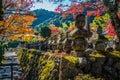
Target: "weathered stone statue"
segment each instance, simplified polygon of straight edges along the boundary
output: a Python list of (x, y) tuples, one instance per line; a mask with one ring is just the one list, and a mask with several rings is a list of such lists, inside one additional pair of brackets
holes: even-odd
[(60, 33), (58, 36), (57, 44), (58, 52), (62, 52), (63, 50), (63, 44), (62, 43), (65, 38), (64, 33)]
[(51, 47), (52, 37), (49, 37), (48, 42), (48, 46), (47, 44), (48, 48), (48, 51), (52, 50), (51, 49)]
[(68, 32), (66, 32), (66, 37), (64, 41), (63, 42), (63, 51), (67, 53), (68, 54), (70, 54), (70, 52), (72, 49), (71, 44), (72, 40), (68, 38)]
[(53, 39), (51, 45), (52, 43), (52, 49), (53, 51), (57, 50), (57, 35), (56, 35), (52, 37), (54, 38)]
[(104, 35), (102, 33), (102, 27), (100, 25), (97, 29), (98, 38), (95, 44), (95, 48), (97, 51), (104, 52), (106, 48), (108, 43), (108, 39), (104, 37)]
[(120, 43), (118, 39), (116, 39), (115, 42), (115, 50), (120, 51)]
[[(81, 14), (80, 14), (76, 16), (75, 23), (76, 29), (73, 30), (70, 34), (70, 35), (73, 39), (72, 44), (71, 45), (73, 50), (77, 52), (82, 52), (81, 53), (84, 52), (88, 47), (88, 43), (86, 39), (87, 38), (91, 37), (92, 35), (92, 33), (91, 32), (86, 30), (85, 28), (84, 30), (85, 22), (85, 15)], [(79, 53), (78, 53), (78, 54), (79, 54)]]
[(50, 36), (48, 42), (48, 51), (52, 51), (53, 49), (52, 50), (53, 42), (53, 36)]

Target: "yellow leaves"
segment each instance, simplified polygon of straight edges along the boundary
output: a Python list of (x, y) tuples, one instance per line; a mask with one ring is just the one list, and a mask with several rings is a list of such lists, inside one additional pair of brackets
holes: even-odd
[(22, 38), (22, 40), (29, 42), (33, 39), (33, 36), (28, 34), (29, 35), (24, 35)]
[[(24, 15), (14, 14), (12, 14), (9, 18), (4, 21), (0, 21), (0, 30), (3, 31), (4, 29), (4, 32), (0, 33), (0, 37), (1, 36), (5, 35), (9, 38), (7, 39), (14, 40), (22, 36), (23, 35), (30, 34), (31, 35), (32, 34), (33, 35), (35, 31), (31, 28), (27, 27), (32, 24), (32, 23), (36, 18), (34, 16), (26, 15), (22, 16)], [(21, 36), (18, 36), (19, 35)]]
[(104, 28), (106, 27), (106, 22), (110, 21), (110, 17), (108, 13), (107, 13), (104, 15), (99, 17), (95, 17), (92, 23), (91, 22), (92, 27), (95, 27), (100, 26)]
[(104, 16), (102, 16), (105, 21), (110, 20), (110, 18), (109, 14), (106, 13)]
[(114, 36), (106, 35), (104, 36), (109, 40), (113, 40)]

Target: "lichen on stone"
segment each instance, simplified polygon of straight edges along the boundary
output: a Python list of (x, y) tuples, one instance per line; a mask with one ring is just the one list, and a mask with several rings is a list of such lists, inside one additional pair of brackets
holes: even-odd
[(73, 56), (65, 56), (64, 58), (73, 63), (76, 64), (78, 63), (78, 58)]
[(94, 57), (106, 57), (102, 54), (98, 53), (91, 53), (93, 54), (89, 54), (89, 56)]
[(120, 58), (120, 51), (112, 51), (114, 52), (110, 52), (110, 56), (113, 57), (115, 57)]
[(47, 61), (45, 65), (45, 67), (44, 65), (41, 73), (39, 76), (39, 80), (47, 80), (50, 76), (51, 72), (54, 68), (55, 64), (53, 60), (45, 60)]

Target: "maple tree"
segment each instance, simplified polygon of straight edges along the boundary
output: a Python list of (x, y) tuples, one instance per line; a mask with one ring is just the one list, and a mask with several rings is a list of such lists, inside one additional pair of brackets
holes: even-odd
[[(93, 15), (97, 17), (101, 17), (100, 16), (102, 13), (107, 11), (110, 16), (111, 21), (114, 28), (116, 32), (119, 39), (120, 41), (120, 30), (119, 25), (120, 27), (120, 21), (119, 23), (120, 19), (118, 17), (117, 13), (119, 9), (119, 6), (120, 0), (81, 0), (83, 1), (79, 0), (68, 0), (71, 1), (71, 5), (65, 4), (67, 5), (62, 4), (62, 3), (55, 9), (55, 13), (64, 13), (61, 15), (65, 18), (70, 14), (72, 14), (74, 16), (78, 14), (79, 13), (84, 13), (86, 10), (87, 15), (89, 16)], [(27, 10), (28, 12), (30, 8), (33, 7), (33, 3), (36, 2), (43, 2), (43, 0), (0, 0), (0, 17), (1, 21), (2, 19), (3, 14), (7, 11), (13, 12), (21, 14), (23, 12), (24, 14)], [(48, 0), (46, 1), (57, 3), (65, 1), (66, 0)]]
[[(33, 1), (31, 0), (0, 0), (0, 20), (6, 19), (4, 18), (7, 16), (7, 17), (11, 14), (17, 14), (15, 13), (20, 14), (28, 14), (29, 11), (32, 6), (33, 8)], [(7, 14), (7, 15), (6, 15), (6, 14)]]
[(22, 16), (18, 14), (14, 14), (12, 15), (5, 21), (1, 21), (0, 28), (0, 37), (7, 37), (7, 39), (12, 39), (13, 40), (19, 38), (20, 38), (25, 35), (29, 34), (33, 35), (35, 32), (33, 29), (28, 27), (28, 26), (32, 24), (32, 23), (36, 18), (33, 16), (26, 15)]
[(35, 31), (31, 28), (27, 27), (32, 24), (32, 23), (35, 19), (33, 15), (29, 14), (29, 11), (32, 6), (33, 6), (32, 3), (34, 3), (30, 0), (0, 0), (0, 36), (1, 38), (14, 39), (19, 38), (23, 35), (28, 34), (33, 34)]
[(119, 39), (120, 42), (120, 26), (119, 28), (120, 24), (120, 19), (118, 14), (119, 8), (120, 0), (84, 0), (84, 2), (82, 2), (79, 0), (69, 0), (72, 2), (71, 5), (66, 4), (66, 5), (61, 4), (55, 9), (55, 13), (62, 13), (62, 15), (65, 19), (69, 14), (72, 14), (74, 18), (78, 13), (87, 13), (88, 16), (93, 16), (91, 15), (98, 17), (100, 17), (103, 13), (107, 12), (110, 16), (111, 21), (112, 25), (115, 30), (116, 34)]

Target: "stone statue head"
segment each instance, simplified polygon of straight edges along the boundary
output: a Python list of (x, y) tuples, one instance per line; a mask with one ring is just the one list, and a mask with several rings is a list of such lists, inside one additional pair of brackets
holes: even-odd
[(97, 32), (98, 34), (102, 34), (102, 27), (100, 26), (97, 27)]
[(85, 15), (83, 14), (78, 14), (75, 19), (75, 26), (78, 28), (83, 28), (85, 25)]

